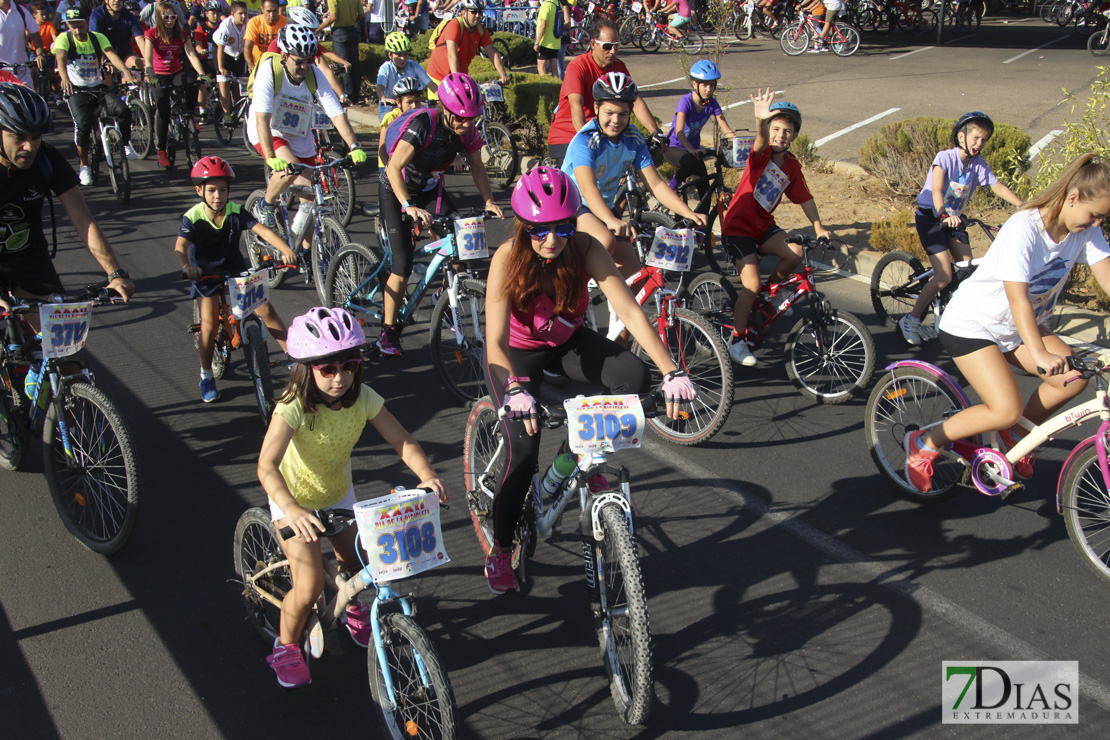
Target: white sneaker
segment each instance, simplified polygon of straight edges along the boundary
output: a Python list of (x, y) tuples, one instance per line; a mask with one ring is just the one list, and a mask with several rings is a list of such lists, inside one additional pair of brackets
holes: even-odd
[(729, 348), (729, 355), (734, 362), (745, 367), (752, 367), (758, 364), (757, 358), (753, 355), (747, 342), (743, 340), (736, 340)]
[(905, 340), (912, 345), (917, 346), (923, 343), (921, 320), (908, 313), (899, 320), (898, 325), (901, 332)]
[(124, 148), (125, 157), (129, 160), (137, 160), (138, 156), (130, 144), (126, 144)]
[(90, 167), (88, 166), (81, 166), (79, 170), (79, 183), (83, 186), (91, 186), (93, 182)]

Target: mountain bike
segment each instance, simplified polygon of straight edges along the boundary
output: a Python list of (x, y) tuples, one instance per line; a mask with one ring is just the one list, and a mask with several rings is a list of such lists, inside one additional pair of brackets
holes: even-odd
[[(787, 239), (803, 247), (803, 268), (779, 283), (763, 284), (753, 305), (748, 325), (740, 335), (755, 349), (761, 346), (765, 330), (788, 312), (792, 305), (804, 297), (808, 300), (809, 312), (790, 329), (785, 349), (788, 375), (801, 394), (820, 403), (834, 404), (843, 403), (867, 386), (875, 367), (876, 355), (873, 337), (862, 321), (849, 312), (836, 309), (817, 291), (810, 255), (811, 250), (824, 248), (817, 239), (795, 233)], [(735, 330), (733, 314), (738, 291), (729, 278), (715, 273), (707, 273), (692, 281), (684, 296), (687, 307), (706, 318), (727, 341), (731, 341)], [(784, 294), (788, 297), (777, 306), (771, 299), (778, 300)]]
[[(431, 262), (411, 294), (406, 293), (399, 308), (397, 323), (403, 327), (413, 323), (415, 313), (432, 282), (438, 279), (444, 287), (437, 290), (429, 328), (433, 363), (447, 390), (463, 405), (475, 401), (485, 393), (485, 342), (483, 334), (485, 283), (470, 272), (467, 261), (488, 258), (484, 226), (486, 214), (480, 209), (434, 218), (431, 229), (446, 236), (414, 250), (414, 256), (431, 255)], [(390, 250), (379, 247), (381, 255), (361, 244), (348, 244), (338, 251), (331, 262), (324, 286), (324, 306), (345, 308), (368, 325), (372, 321), (381, 322), (383, 316), (385, 283), (391, 273), (392, 259)], [(380, 246), (389, 244), (384, 225), (378, 218), (377, 231)]]
[[(651, 636), (646, 597), (635, 541), (629, 470), (610, 466), (606, 454), (641, 444), (643, 421), (655, 414), (654, 396), (650, 394), (567, 399), (565, 407), (538, 405), (539, 422), (549, 429), (567, 427), (570, 452), (577, 454), (573, 471), (554, 486), (549, 508), (544, 511), (543, 488), (548, 486), (547, 476), (536, 475), (514, 536), (513, 567), (522, 591), (528, 587), (527, 559), (534, 555), (537, 539), (556, 532), (570, 499), (577, 497), (580, 509), (579, 526), (590, 608), (614, 704), (622, 720), (632, 726), (646, 723), (654, 694)], [(467, 421), (464, 445), (464, 473), (468, 505), (478, 541), (484, 555), (489, 553), (494, 542), (493, 499), (509, 455), (498, 408), (489, 397), (483, 397), (473, 408)], [(607, 490), (593, 492), (587, 481), (602, 474), (610, 485)]]
[[(808, 13), (803, 13), (800, 19), (787, 26), (780, 36), (780, 46), (786, 54), (794, 56), (805, 52), (811, 43), (820, 38), (824, 21), (818, 22)], [(849, 24), (838, 21), (833, 26), (827, 42), (830, 49), (838, 56), (850, 56), (858, 49), (860, 41), (860, 32)]]
[(1038, 426), (1022, 418), (1021, 423), (1028, 433), (1007, 452), (995, 432), (953, 442), (943, 448), (934, 462), (932, 489), (922, 494), (905, 476), (905, 441), (911, 432), (935, 427), (957, 412), (972, 405), (960, 384), (943, 370), (923, 361), (903, 361), (891, 364), (868, 398), (865, 419), (865, 436), (873, 461), (898, 494), (917, 503), (936, 503), (953, 497), (959, 485), (973, 487), (983, 494), (1004, 499), (1023, 485), (1015, 480), (1014, 464), (1063, 432), (1095, 417), (1100, 421), (1096, 433), (1077, 444), (1063, 464), (1056, 490), (1056, 508), (1063, 516), (1070, 539), (1086, 564), (1106, 583), (1110, 583), (1110, 475), (1107, 452), (1110, 435), (1110, 401), (1107, 396), (1106, 359), (1068, 358), (1069, 368), (1085, 379), (1096, 378), (1096, 398), (1062, 411)]
[(92, 94), (98, 97), (95, 113), (98, 130), (95, 145), (91, 141), (88, 150), (89, 167), (94, 187), (98, 183), (101, 159), (106, 164), (112, 188), (119, 205), (127, 205), (130, 199), (131, 189), (129, 162), (125, 154), (118, 123), (113, 119), (107, 117), (103, 101), (105, 95), (118, 95), (119, 87), (114, 87), (103, 90), (78, 90), (83, 94)]
[[(329, 582), (341, 584), (326, 604), (323, 597), (314, 604), (303, 638), (305, 659), (318, 658), (323, 654), (323, 632), (336, 630), (346, 609), (364, 591), (374, 589), (375, 595), (370, 607), (373, 621), (373, 642), (367, 654), (370, 688), (385, 735), (391, 738), (456, 738), (458, 730), (454, 694), (443, 663), (428, 637), (415, 618), (415, 609), (410, 599), (396, 591), (390, 583), (375, 583), (370, 567), (362, 567), (357, 573), (333, 574)], [(279, 636), (281, 603), (292, 587), (291, 571), (266, 508), (251, 508), (242, 514), (236, 526), (233, 543), (235, 568), (250, 622), (269, 644)], [(337, 536), (354, 522), (353, 510), (333, 509), (313, 512), (325, 527), (324, 537)], [(280, 531), (283, 539), (295, 535), (287, 526)], [(325, 557), (325, 566), (335, 572), (335, 561)]]
[[(216, 109), (211, 113), (213, 126), (218, 140), (224, 145), (230, 145), (234, 137), (235, 129), (242, 126), (242, 136), (245, 145), (253, 155), (257, 153), (247, 140), (246, 129), (246, 119), (251, 101), (247, 93), (247, 87), (248, 77), (237, 78), (229, 78), (232, 101), (230, 113), (232, 121), (225, 121), (224, 114), (219, 104), (218, 84), (215, 91)], [(211, 101), (213, 93), (209, 93)]]
[[(123, 301), (115, 293), (92, 284), (79, 296), (44, 301), (8, 297), (11, 308), (0, 313), (5, 338), (0, 350), (0, 467), (15, 471), (23, 465), (29, 446), (29, 432), (42, 429), (44, 472), (49, 492), (66, 529), (87, 548), (102, 555), (116, 553), (127, 543), (138, 521), (141, 481), (131, 433), (120, 412), (103, 388), (98, 387), (85, 359), (73, 356), (86, 344), (92, 307)], [(34, 311), (40, 316), (42, 342), (24, 316)]]
[(177, 150), (184, 151), (187, 167), (191, 168), (202, 156), (199, 135), (199, 125), (195, 119), (194, 114), (185, 101), (185, 86), (174, 86), (170, 80), (162, 80), (157, 84), (170, 90), (170, 118), (166, 146), (166, 151), (169, 162), (169, 171), (175, 167)]

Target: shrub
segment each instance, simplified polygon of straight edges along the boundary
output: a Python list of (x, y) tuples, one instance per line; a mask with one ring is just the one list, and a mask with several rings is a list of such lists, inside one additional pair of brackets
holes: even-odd
[(911, 253), (924, 264), (928, 264), (929, 260), (919, 239), (913, 221), (914, 208), (908, 208), (899, 211), (889, 219), (881, 219), (873, 223), (870, 236), (870, 246), (883, 253), (897, 250), (901, 250)]

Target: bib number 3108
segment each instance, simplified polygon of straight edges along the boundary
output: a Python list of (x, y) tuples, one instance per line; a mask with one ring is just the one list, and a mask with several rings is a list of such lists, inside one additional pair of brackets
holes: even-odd
[(569, 444), (572, 452), (579, 454), (640, 447), (644, 425), (644, 413), (637, 395), (618, 396), (576, 397), (563, 402), (568, 414)]

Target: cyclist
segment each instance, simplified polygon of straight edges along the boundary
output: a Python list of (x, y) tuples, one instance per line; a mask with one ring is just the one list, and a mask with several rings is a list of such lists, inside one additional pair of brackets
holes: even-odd
[(676, 173), (670, 184), (675, 190), (690, 176), (703, 178), (698, 190), (699, 197), (704, 195), (708, 188), (708, 173), (699, 153), (701, 130), (711, 118), (715, 119), (724, 137), (733, 138), (735, 134), (724, 118), (723, 111), (714, 96), (718, 81), (722, 76), (719, 66), (709, 60), (701, 60), (692, 65), (688, 74), (691, 82), (692, 92), (680, 99), (670, 131), (668, 141), (669, 147), (663, 151), (666, 161), (676, 168)]
[[(843, 0), (822, 0), (826, 12), (824, 22), (818, 41), (814, 48), (820, 48), (820, 51), (829, 51), (829, 39), (837, 19), (843, 7)], [(815, 53), (814, 49), (810, 49), (810, 53)]]
[[(310, 30), (315, 34), (319, 26), (319, 21), (314, 13), (304, 6), (295, 6), (289, 10), (288, 22), (269, 45), (259, 62), (268, 56), (280, 54), (284, 38), (290, 33), (293, 26), (299, 26)], [(327, 50), (318, 45), (314, 59), (314, 63), (319, 72), (323, 74), (343, 106), (349, 105), (350, 101), (327, 61), (331, 61), (341, 66), (346, 70), (351, 66), (348, 62), (333, 52)]]
[(258, 65), (254, 82), (252, 100), (247, 119), (247, 137), (272, 171), (264, 198), (259, 204), (258, 219), (271, 229), (277, 225), (274, 205), (282, 192), (294, 182), (310, 188), (312, 183), (302, 175), (294, 175), (286, 171), (286, 163), (316, 164), (316, 147), (312, 132), (315, 105), (321, 106), (350, 150), (351, 161), (359, 165), (368, 158), (358, 142), (340, 102), (326, 79), (313, 63), (318, 47), (314, 31), (302, 26), (292, 26), (281, 36), (285, 43), (279, 55), (270, 57)]
[(985, 113), (975, 111), (964, 114), (956, 121), (951, 133), (953, 148), (939, 152), (933, 160), (923, 188), (918, 197), (915, 224), (919, 238), (929, 258), (935, 274), (922, 289), (913, 307), (899, 322), (899, 328), (906, 341), (912, 345), (923, 343), (922, 319), (926, 310), (938, 294), (952, 279), (952, 261), (949, 256), (949, 250), (958, 262), (972, 257), (967, 230), (961, 222), (962, 213), (977, 187), (988, 186), (1001, 198), (1016, 206), (1021, 206), (1022, 200), (997, 178), (980, 154), (994, 132), (993, 120)]
[(142, 69), (142, 55), (134, 52), (132, 43), (141, 43), (144, 31), (138, 17), (124, 8), (124, 0), (105, 0), (104, 4), (95, 8), (89, 15), (88, 19), (90, 31), (107, 37), (114, 51), (130, 69)]
[(237, 78), (247, 77), (247, 69), (243, 46), (247, 14), (246, 3), (241, 0), (232, 0), (228, 17), (223, 20), (213, 36), (216, 47), (216, 60), (221, 106), (225, 115), (225, 123), (230, 124), (235, 121), (232, 112), (232, 83), (237, 84)]
[(388, 162), (379, 173), (379, 205), (387, 236), (387, 246), (391, 255), (391, 273), (386, 283), (383, 304), (383, 326), (377, 344), (383, 355), (398, 356), (402, 354), (400, 343), (401, 328), (397, 320), (407, 281), (412, 270), (414, 245), (411, 220), (429, 225), (433, 218), (425, 208), (435, 197), (439, 214), (454, 211), (452, 199), (443, 190), (442, 171), (454, 162), (458, 155), (465, 154), (470, 166), (472, 177), (485, 203), (485, 209), (499, 219), (504, 215), (494, 201), (491, 186), (481, 157), (482, 135), (476, 124), (483, 111), (483, 101), (477, 83), (466, 74), (447, 74), (439, 85), (439, 98), (435, 108), (416, 110), (394, 121), (386, 133)]
[(106, 37), (97, 33), (90, 33), (88, 24), (79, 8), (71, 7), (65, 11), (65, 20), (68, 31), (59, 35), (53, 47), (62, 91), (68, 98), (68, 104), (74, 124), (76, 147), (80, 166), (79, 179), (81, 185), (88, 186), (93, 183), (89, 163), (90, 134), (96, 127), (98, 109), (103, 105), (104, 115), (118, 122), (125, 154), (130, 160), (137, 157), (130, 147), (131, 125), (131, 112), (117, 94), (109, 94), (109, 89), (104, 83), (102, 65), (105, 59), (121, 72), (124, 83), (134, 84), (138, 81), (115, 52)]
[[(380, 121), (380, 130), (385, 131), (393, 121), (402, 114), (414, 108), (424, 106), (424, 87), (418, 79), (413, 77), (407, 77), (399, 80), (392, 89), (392, 95), (398, 106), (389, 111)], [(385, 169), (388, 156), (385, 137), (381, 137), (381, 141), (378, 152), (379, 158), (378, 163), (381, 170)]]
[(386, 125), (384, 118), (391, 110), (395, 110), (399, 104), (395, 96), (390, 96), (401, 78), (414, 78), (420, 82), (422, 91), (430, 87), (433, 92), (437, 87), (420, 64), (409, 58), (412, 48), (410, 39), (401, 32), (392, 32), (385, 38), (385, 49), (389, 59), (380, 66), (377, 75), (376, 89), (379, 101), (378, 110), (382, 131)]
[[(540, 166), (523, 175), (513, 190), (511, 205), (517, 217), (515, 234), (494, 253), (489, 270), (485, 321), (487, 341), (487, 388), (495, 403), (505, 407), (504, 438), (509, 441), (508, 462), (497, 483), (493, 507), (494, 543), (486, 561), (485, 573), (491, 592), (500, 593), (519, 588), (511, 564), (513, 536), (538, 460), (540, 439), (535, 398), (540, 396), (545, 370), (564, 374), (577, 380), (605, 386), (611, 394), (646, 393), (651, 386), (648, 365), (627, 350), (583, 325), (588, 302), (588, 282), (593, 278), (663, 375), (668, 417), (677, 419), (682, 403), (693, 400), (696, 392), (687, 374), (679, 370), (622, 279), (607, 251), (591, 236), (576, 229), (575, 220), (583, 201), (571, 178), (555, 168)], [(591, 490), (605, 490), (609, 482), (600, 474), (589, 481)]]
[[(128, 302), (136, 290), (128, 272), (122, 268), (109, 243), (90, 212), (78, 185), (77, 176), (72, 167), (54, 146), (42, 142), (42, 135), (53, 132), (51, 113), (46, 101), (27, 87), (13, 83), (0, 83), (0, 208), (5, 214), (4, 229), (0, 234), (0, 281), (7, 284), (13, 295), (28, 298), (44, 298), (56, 294), (64, 294), (65, 290), (54, 267), (44, 228), (43, 203), (50, 193), (58, 197), (71, 223), (93, 257), (108, 276), (108, 286)], [(36, 326), (38, 316), (29, 316)], [(7, 304), (0, 299), (0, 306), (7, 308)]]
[(154, 85), (152, 92), (156, 110), (155, 123), (155, 141), (159, 166), (168, 169), (171, 163), (165, 150), (170, 116), (170, 87), (184, 87), (186, 110), (195, 110), (197, 98), (196, 78), (184, 71), (181, 61), (182, 51), (189, 60), (198, 77), (207, 79), (187, 32), (178, 22), (178, 16), (174, 6), (164, 0), (159, 0), (153, 26), (145, 32), (144, 56), (147, 82)]
[[(799, 0), (797, 6), (801, 13), (810, 15), (817, 26), (821, 26), (823, 30), (826, 21), (827, 9), (822, 0)], [(808, 50), (809, 53), (819, 53), (828, 52), (829, 48), (826, 42), (823, 31)]]
[(502, 84), (508, 84), (509, 78), (504, 67), (503, 62), (493, 45), (493, 40), (486, 28), (481, 24), (484, 5), (481, 0), (460, 0), (457, 6), (460, 10), (459, 16), (446, 24), (436, 40), (436, 45), (429, 58), (427, 71), (433, 82), (437, 85), (451, 73), (468, 73), (471, 62), (480, 48), (493, 63)]
[(707, 223), (707, 217), (691, 210), (658, 174), (643, 135), (630, 121), (633, 105), (639, 97), (636, 85), (628, 75), (620, 72), (609, 72), (595, 82), (592, 91), (595, 114), (573, 138), (567, 150), (562, 170), (570, 176), (583, 196), (585, 209), (576, 222), (579, 228), (599, 241), (612, 255), (622, 274), (627, 278), (639, 270), (639, 259), (630, 241), (635, 235), (633, 227), (617, 215), (617, 201), (622, 181), (632, 169), (641, 176), (660, 203), (681, 217), (690, 219), (703, 226)]
[[(32, 14), (21, 5), (11, 0), (0, 0), (0, 62), (14, 65), (30, 61), (29, 48), (33, 50), (35, 59), (40, 71), (45, 60), (45, 52), (37, 23)], [(29, 68), (21, 68), (11, 72), (29, 86), (35, 82)]]
[[(54, 16), (51, 11), (42, 0), (36, 0), (30, 7), (31, 13), (39, 27), (39, 32), (43, 45), (43, 50), (50, 51), (57, 36), (57, 29), (50, 19)], [(58, 78), (53, 57), (48, 53), (43, 60), (43, 67), (40, 73), (46, 75), (51, 84), (48, 89), (52, 91), (57, 89)]]
[[(1025, 434), (1022, 423), (1039, 424), (1084, 390), (1086, 381), (1068, 370), (1066, 359), (1073, 351), (1043, 325), (1052, 312), (1076, 262), (1085, 262), (1104, 291), (1110, 288), (1110, 248), (1100, 226), (1110, 215), (1110, 165), (1091, 152), (1072, 161), (1060, 178), (1008, 219), (975, 272), (958, 286), (941, 318), (939, 338), (960, 371), (983, 401), (950, 417), (939, 426), (907, 433), (907, 479), (921, 492), (929, 491), (938, 450), (952, 441), (997, 430), (1008, 450)], [(1021, 391), (1007, 365), (1020, 367), (1031, 375), (1045, 377), (1023, 408)], [(1013, 468), (1019, 477), (1031, 477), (1034, 455), (1023, 457)]]
[(741, 283), (734, 309), (734, 336), (729, 351), (734, 362), (749, 367), (758, 364), (744, 336), (753, 303), (760, 288), (759, 255), (769, 255), (779, 258), (770, 276), (770, 282), (779, 282), (791, 275), (803, 259), (800, 247), (786, 241), (786, 233), (776, 225), (773, 214), (783, 195), (799, 205), (813, 225), (818, 238), (831, 238), (831, 233), (823, 225), (813, 198), (808, 189), (799, 161), (788, 150), (803, 124), (800, 109), (788, 102), (774, 102), (775, 93), (769, 88), (751, 96), (757, 125), (757, 135), (739, 184), (722, 221), (722, 246), (740, 270)]
[[(236, 177), (231, 166), (219, 157), (207, 156), (197, 161), (189, 174), (201, 200), (184, 214), (174, 249), (181, 270), (192, 282), (190, 296), (199, 303), (200, 327), (198, 347), (200, 356), (200, 388), (203, 402), (209, 403), (219, 399), (212, 370), (212, 362), (219, 319), (219, 298), (224, 288), (224, 283), (210, 284), (197, 283), (201, 277), (214, 272), (234, 276), (246, 270), (248, 265), (238, 247), (243, 231), (250, 230), (282, 253), (287, 263), (295, 264), (298, 258), (276, 232), (257, 222), (251, 214), (229, 200), (229, 190)], [(286, 349), (286, 328), (272, 304), (267, 303), (256, 311), (282, 349)]]
[[(361, 350), (366, 340), (360, 324), (346, 310), (315, 307), (292, 321), (288, 334), (289, 355), (295, 362), (286, 389), (277, 404), (258, 457), (258, 477), (269, 499), (271, 517), (291, 569), (292, 587), (282, 603), (279, 636), (268, 659), (282, 688), (296, 688), (312, 683), (299, 643), (310, 609), (322, 593), (325, 576), (318, 534), (325, 529), (312, 510), (337, 507), (351, 509), (356, 502), (353, 490), (351, 452), (368, 421), (420, 481), (419, 487), (436, 492), (442, 502), (450, 501), (447, 489), (416, 440), (387, 409), (383, 398), (363, 382), (364, 366)], [(373, 639), (371, 612), (357, 600), (346, 608), (346, 625), (354, 642), (367, 648)], [(360, 558), (355, 549), (355, 527), (330, 540), (341, 572), (358, 565)], [(280, 530), (288, 526), (295, 533), (288, 539), (281, 538)]]
[[(216, 45), (214, 36), (221, 24), (221, 14), (223, 7), (218, 0), (208, 0), (203, 4), (204, 13), (193, 32), (193, 39), (197, 56), (206, 75), (212, 78), (217, 76), (216, 56), (215, 49)], [(199, 88), (198, 110), (199, 120), (204, 123), (203, 116), (207, 105), (208, 89), (207, 86)]]

